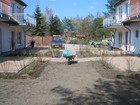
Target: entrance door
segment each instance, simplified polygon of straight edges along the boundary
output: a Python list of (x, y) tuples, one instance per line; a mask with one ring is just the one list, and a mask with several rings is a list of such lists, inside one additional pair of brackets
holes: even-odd
[(128, 32), (126, 32), (125, 39), (126, 51), (128, 50)]
[(14, 50), (15, 48), (15, 32), (13, 30), (11, 33), (11, 50)]
[(0, 28), (0, 55), (2, 52), (2, 33)]

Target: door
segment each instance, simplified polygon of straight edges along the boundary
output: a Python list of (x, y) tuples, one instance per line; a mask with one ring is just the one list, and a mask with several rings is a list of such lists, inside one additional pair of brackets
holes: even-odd
[(128, 50), (128, 32), (126, 32), (125, 39), (126, 51)]
[(0, 27), (0, 55), (2, 52), (2, 32)]
[(15, 50), (15, 32), (13, 30), (11, 33), (11, 50)]

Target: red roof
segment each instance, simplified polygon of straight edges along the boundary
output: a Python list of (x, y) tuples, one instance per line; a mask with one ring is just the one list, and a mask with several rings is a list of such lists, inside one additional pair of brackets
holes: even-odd
[(87, 36), (85, 35), (76, 35), (76, 37), (80, 37), (83, 38)]
[(128, 21), (130, 19), (128, 18), (124, 18), (126, 19), (122, 22)]
[(64, 33), (64, 35), (65, 35), (69, 36), (73, 34), (71, 33)]

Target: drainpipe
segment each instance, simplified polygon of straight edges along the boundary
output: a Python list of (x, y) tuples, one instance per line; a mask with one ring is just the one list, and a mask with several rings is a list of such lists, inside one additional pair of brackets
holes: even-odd
[(131, 39), (131, 29), (129, 28), (125, 25), (124, 26), (129, 32), (129, 51), (130, 53), (130, 49)]

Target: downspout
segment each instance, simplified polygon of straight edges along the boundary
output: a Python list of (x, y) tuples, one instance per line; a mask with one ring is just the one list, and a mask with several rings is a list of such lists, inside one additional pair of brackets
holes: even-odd
[(131, 39), (131, 29), (129, 28), (125, 25), (124, 26), (129, 32), (129, 51), (130, 53), (130, 49)]

